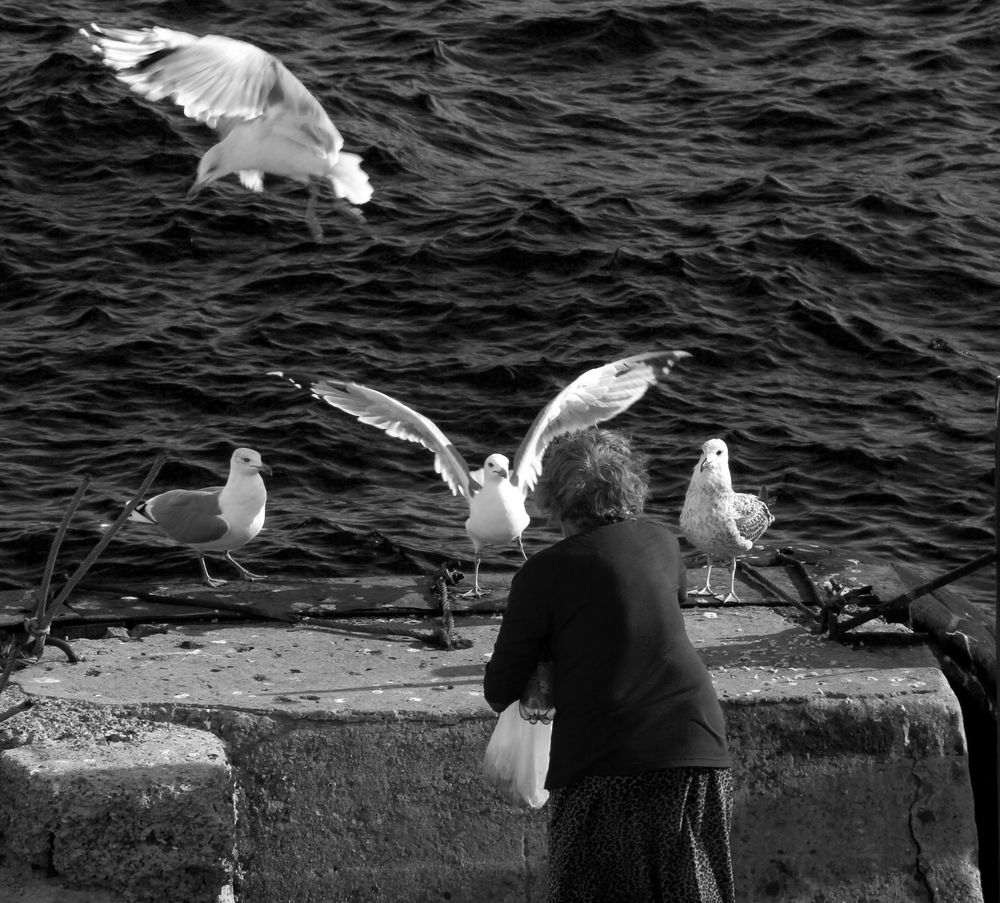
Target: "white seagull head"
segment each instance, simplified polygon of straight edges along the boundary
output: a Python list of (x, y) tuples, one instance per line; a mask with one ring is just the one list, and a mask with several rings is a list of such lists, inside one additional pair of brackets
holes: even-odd
[(724, 441), (716, 437), (705, 442), (701, 449), (701, 457), (695, 471), (704, 471), (711, 468), (728, 471), (728, 449)]
[(246, 448), (237, 448), (231, 458), (231, 470), (239, 474), (249, 475), (256, 473), (272, 474), (271, 469), (263, 463), (260, 455), (257, 451)]
[(509, 479), (510, 471), (510, 466), (509, 459), (502, 454), (496, 453), (487, 457), (483, 466), (483, 476), (485, 481), (496, 483)]
[(186, 197), (189, 201), (199, 194), (200, 190), (207, 185), (229, 174), (233, 170), (225, 165), (219, 145), (215, 145), (207, 149), (199, 161), (195, 180), (189, 189)]

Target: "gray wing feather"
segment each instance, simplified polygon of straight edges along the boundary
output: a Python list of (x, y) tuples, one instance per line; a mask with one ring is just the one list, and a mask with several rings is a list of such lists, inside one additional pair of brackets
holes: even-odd
[(752, 541), (759, 539), (774, 520), (773, 516), (764, 502), (757, 497), (747, 493), (736, 493), (733, 506), (736, 525), (741, 536), (745, 539)]
[(220, 489), (207, 490), (171, 490), (155, 497), (146, 503), (145, 510), (169, 537), (181, 543), (197, 544), (215, 541), (226, 535), (229, 530), (229, 524), (221, 515), (219, 500)]

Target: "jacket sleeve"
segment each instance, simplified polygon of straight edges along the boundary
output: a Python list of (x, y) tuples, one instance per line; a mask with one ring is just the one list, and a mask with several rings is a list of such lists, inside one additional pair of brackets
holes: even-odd
[(549, 599), (535, 567), (528, 561), (512, 580), (506, 608), (490, 662), (486, 666), (484, 682), (484, 695), (490, 707), (499, 712), (519, 698), (539, 662), (545, 657), (551, 619)]

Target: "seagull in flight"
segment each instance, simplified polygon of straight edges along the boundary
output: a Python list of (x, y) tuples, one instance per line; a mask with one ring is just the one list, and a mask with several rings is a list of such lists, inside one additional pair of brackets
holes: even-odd
[[(483, 547), (515, 543), (526, 559), (521, 536), (531, 520), (525, 508), (526, 495), (534, 489), (542, 469), (542, 457), (549, 444), (559, 435), (576, 432), (615, 417), (641, 398), (649, 387), (666, 375), (678, 361), (690, 356), (686, 351), (672, 350), (642, 353), (588, 370), (559, 392), (536, 416), (514, 457), (513, 467), (506, 456), (497, 452), (487, 456), (481, 468), (471, 472), (465, 459), (443, 432), (431, 420), (392, 397), (359, 384), (328, 379), (312, 380), (310, 388), (315, 397), (397, 438), (417, 443), (433, 452), (435, 470), (455, 495), (462, 495), (468, 502), (469, 514), (465, 527), (473, 546), (475, 563), (474, 586), (466, 595), (482, 596), (478, 577)], [(293, 384), (302, 389), (301, 382), (291, 378)], [(271, 374), (290, 378), (279, 370)]]
[(222, 139), (202, 155), (189, 199), (203, 187), (235, 171), (243, 185), (254, 192), (262, 191), (265, 171), (310, 185), (306, 219), (314, 240), (323, 236), (316, 214), (317, 178), (327, 180), (336, 196), (359, 206), (371, 199), (373, 192), (358, 155), (342, 151), (344, 140), (315, 96), (274, 56), (249, 43), (218, 35), (197, 36), (160, 27), (137, 29), (104, 28), (94, 24), (80, 32), (121, 82), (153, 102), (169, 97), (182, 107), (185, 115), (218, 131)]
[(731, 579), (729, 592), (723, 602), (740, 602), (735, 590), (736, 558), (748, 552), (774, 520), (764, 500), (751, 494), (734, 492), (730, 473), (728, 448), (723, 440), (714, 437), (703, 444), (699, 461), (693, 471), (680, 518), (682, 532), (690, 543), (709, 557), (705, 587), (689, 594), (719, 597), (711, 588), (710, 581), (713, 557), (731, 558)]
[(214, 588), (227, 582), (209, 575), (203, 554), (207, 551), (223, 551), (227, 559), (249, 580), (263, 579), (262, 575), (253, 574), (232, 558), (231, 551), (245, 545), (261, 531), (265, 517), (266, 490), (260, 474), (271, 474), (271, 469), (263, 463), (259, 452), (246, 448), (237, 448), (231, 457), (229, 476), (225, 486), (196, 490), (173, 489), (152, 497), (135, 508), (129, 515), (130, 520), (157, 526), (170, 539), (193, 548), (199, 560), (205, 583)]

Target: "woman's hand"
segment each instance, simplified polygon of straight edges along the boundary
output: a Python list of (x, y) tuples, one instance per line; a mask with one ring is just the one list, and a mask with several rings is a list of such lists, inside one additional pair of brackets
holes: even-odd
[(553, 676), (554, 668), (552, 661), (544, 661), (539, 663), (521, 694), (519, 706), (520, 717), (532, 724), (540, 723), (545, 724), (550, 723), (555, 715)]

